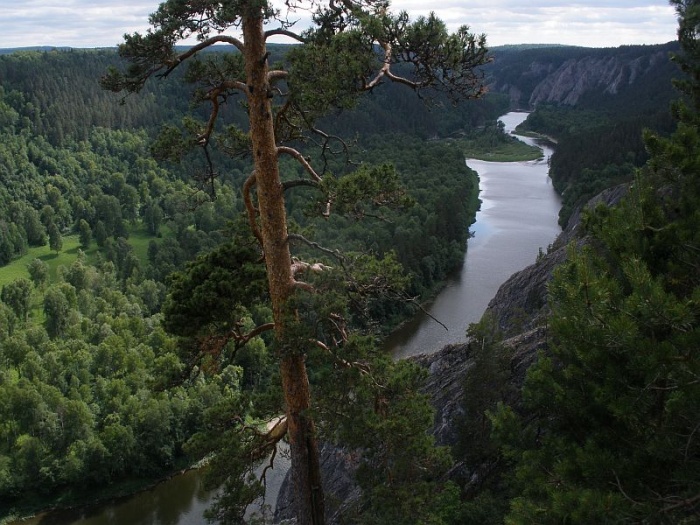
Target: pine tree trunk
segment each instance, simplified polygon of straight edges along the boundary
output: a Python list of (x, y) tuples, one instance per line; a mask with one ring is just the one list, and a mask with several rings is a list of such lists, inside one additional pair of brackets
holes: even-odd
[(283, 188), (280, 177), (269, 86), (267, 78), (268, 68), (262, 15), (258, 13), (245, 16), (243, 26), (250, 127), (262, 238), (275, 326), (275, 334), (280, 360), (282, 383), (285, 400), (292, 465), (291, 472), (297, 510), (297, 517), (299, 525), (324, 525), (324, 506), (321, 485), (318, 445), (314, 423), (308, 414), (310, 406), (310, 392), (303, 349), (293, 347), (287, 340), (287, 318), (284, 305), (294, 291), (292, 283), (291, 260), (287, 235), (287, 223)]

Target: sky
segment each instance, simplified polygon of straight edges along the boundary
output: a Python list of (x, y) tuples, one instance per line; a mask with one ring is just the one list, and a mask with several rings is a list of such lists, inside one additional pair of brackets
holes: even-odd
[[(486, 34), (488, 46), (531, 43), (562, 44), (595, 47), (616, 47), (621, 45), (665, 43), (676, 39), (677, 20), (674, 10), (666, 0), (566, 1), (546, 0), (441, 0), (434, 2), (427, 0), (392, 0), (393, 11), (405, 10), (414, 18), (434, 11), (453, 31), (462, 25), (468, 25), (473, 33)], [(0, 49), (31, 46), (64, 46), (80, 48), (113, 47), (120, 43), (125, 33), (142, 32), (148, 27), (147, 16), (157, 8), (159, 0), (0, 0)]]

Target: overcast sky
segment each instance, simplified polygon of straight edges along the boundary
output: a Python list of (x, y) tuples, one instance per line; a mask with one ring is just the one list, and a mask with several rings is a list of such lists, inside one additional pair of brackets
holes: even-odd
[[(551, 43), (577, 45), (592, 47), (610, 47), (628, 44), (656, 44), (675, 40), (677, 22), (674, 10), (665, 0), (626, 0), (608, 1), (596, 0), (572, 2), (548, 0), (393, 0), (392, 5), (395, 11), (406, 9), (412, 17), (428, 14), (433, 9), (453, 30), (466, 23), (474, 33), (486, 33), (488, 46), (528, 43)], [(123, 34), (147, 29), (147, 16), (156, 9), (159, 0), (0, 0), (0, 48), (7, 48), (42, 45), (80, 47), (111, 47), (120, 43)]]

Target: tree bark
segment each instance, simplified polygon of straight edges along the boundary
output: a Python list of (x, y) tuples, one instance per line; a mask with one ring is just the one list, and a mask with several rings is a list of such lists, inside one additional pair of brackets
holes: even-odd
[(324, 505), (321, 484), (319, 455), (315, 424), (309, 415), (310, 391), (303, 349), (294, 347), (294, 343), (289, 340), (287, 328), (290, 319), (285, 305), (294, 292), (291, 257), (289, 247), (283, 185), (280, 176), (272, 110), (265, 39), (262, 14), (258, 11), (247, 15), (243, 20), (244, 49), (249, 108), (250, 129), (260, 220), (260, 227), (275, 325), (275, 334), (288, 422), (288, 434), (292, 462), (291, 471), (297, 509), (297, 517), (299, 525), (324, 525)]

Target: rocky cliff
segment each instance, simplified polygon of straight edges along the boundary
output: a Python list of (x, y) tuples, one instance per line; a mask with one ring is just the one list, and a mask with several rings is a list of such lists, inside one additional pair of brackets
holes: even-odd
[(493, 52), (495, 60), (490, 71), (490, 90), (507, 94), (514, 108), (529, 109), (543, 103), (577, 105), (587, 95), (612, 97), (628, 93), (632, 96), (643, 91), (652, 92), (670, 84), (670, 78), (676, 71), (668, 55), (677, 48), (675, 43), (653, 46), (628, 46), (612, 49), (577, 48), (573, 47), (495, 48)]
[[(514, 274), (500, 288), (487, 307), (487, 313), (504, 339), (501, 345), (508, 358), (506, 378), (508, 403), (519, 405), (519, 394), (529, 367), (535, 360), (539, 351), (547, 349), (547, 286), (556, 267), (566, 260), (567, 246), (573, 242), (581, 246), (588, 241), (580, 232), (581, 210), (573, 214), (567, 226), (549, 250), (534, 264)], [(416, 362), (428, 369), (429, 375), (425, 390), (430, 395), (435, 411), (435, 422), (433, 432), (439, 445), (456, 445), (459, 441), (460, 425), (464, 415), (465, 395), (464, 385), (476, 362), (476, 349), (467, 341), (461, 344), (449, 345), (434, 354), (416, 356)], [(328, 500), (328, 524), (338, 523), (339, 517), (359, 499), (360, 493), (353, 480), (357, 456), (346, 450), (325, 446), (322, 451), (325, 490)], [(451, 476), (476, 487), (486, 478), (493, 467), (493, 463), (486, 460), (473, 465), (461, 460), (454, 465)], [(275, 516), (277, 523), (293, 523), (293, 502), (287, 479), (281, 489)], [(586, 207), (594, 207), (600, 204), (613, 207), (624, 195), (628, 188), (623, 185), (605, 191), (587, 203)]]

